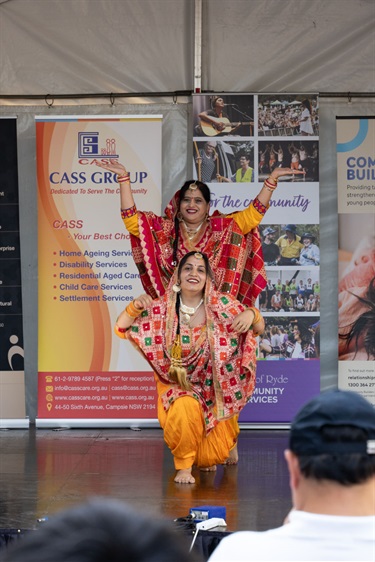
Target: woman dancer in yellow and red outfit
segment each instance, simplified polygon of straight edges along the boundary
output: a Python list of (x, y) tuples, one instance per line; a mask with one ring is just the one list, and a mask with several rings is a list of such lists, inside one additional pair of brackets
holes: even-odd
[(236, 443), (239, 431), (237, 421), (238, 414), (250, 399), (255, 386), (256, 359), (255, 354), (256, 343), (254, 335), (263, 331), (265, 322), (257, 309), (245, 307), (231, 295), (219, 293), (214, 287), (207, 256), (198, 252), (190, 252), (182, 258), (169, 287), (162, 298), (154, 300), (147, 294), (138, 297), (122, 312), (117, 320), (115, 330), (118, 335), (127, 339), (142, 353), (156, 374), (158, 395), (158, 418), (163, 429), (165, 440), (172, 452), (177, 473), (174, 480), (179, 483), (195, 483), (192, 470), (194, 464), (203, 470), (216, 470), (216, 464), (225, 462)]
[(199, 181), (187, 181), (184, 185), (174, 196), (165, 210), (165, 217), (160, 217), (151, 212), (144, 212), (136, 209), (131, 189), (130, 176), (123, 165), (116, 160), (110, 160), (109, 163), (97, 163), (101, 167), (117, 174), (120, 186), (121, 212), (125, 226), (130, 233), (134, 259), (140, 273), (140, 277), (145, 291), (154, 298), (162, 296), (180, 259), (189, 251), (196, 250), (207, 254), (211, 268), (214, 273), (216, 286), (220, 292), (230, 294), (247, 306), (253, 306), (257, 297), (265, 286), (266, 281), (260, 236), (257, 228), (269, 206), (270, 199), (280, 176), (304, 173), (290, 168), (276, 168), (265, 182), (260, 192), (245, 210), (227, 215), (215, 212), (210, 216), (210, 191), (207, 185)]

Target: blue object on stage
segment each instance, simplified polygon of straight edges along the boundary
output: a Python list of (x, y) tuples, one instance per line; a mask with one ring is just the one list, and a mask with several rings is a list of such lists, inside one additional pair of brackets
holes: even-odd
[(218, 506), (207, 505), (203, 506), (194, 507), (190, 508), (190, 514), (194, 519), (195, 522), (205, 521), (212, 518), (219, 518), (226, 519), (226, 508), (223, 506)]

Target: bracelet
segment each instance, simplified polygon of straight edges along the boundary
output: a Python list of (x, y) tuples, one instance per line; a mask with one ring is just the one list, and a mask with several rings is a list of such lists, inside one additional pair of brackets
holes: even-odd
[(253, 311), (254, 317), (252, 324), (253, 325), (260, 321), (262, 318), (260, 311), (255, 307), (250, 307), (249, 310)]
[(137, 210), (135, 205), (132, 206), (132, 207), (125, 209), (121, 209), (121, 215), (122, 219), (128, 218), (133, 216), (137, 214)]
[(266, 180), (266, 181), (270, 181), (270, 180), (275, 183), (272, 184), (275, 186), (277, 186), (278, 182), (278, 178), (274, 178), (271, 174)]
[(125, 308), (125, 312), (128, 316), (132, 318), (136, 318), (141, 315), (142, 311), (143, 313), (143, 308), (141, 309), (136, 308), (134, 304), (134, 301), (131, 301), (127, 307)]
[(117, 182), (119, 183), (126, 182), (130, 181), (130, 174), (131, 173), (127, 172), (122, 175), (117, 175)]
[(270, 178), (267, 178), (264, 183), (264, 187), (268, 190), (272, 192), (276, 189), (277, 185), (277, 181), (276, 184), (272, 184), (270, 180)]

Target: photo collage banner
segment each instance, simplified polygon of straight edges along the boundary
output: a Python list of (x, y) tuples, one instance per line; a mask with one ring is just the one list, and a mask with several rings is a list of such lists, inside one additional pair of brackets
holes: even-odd
[(195, 178), (207, 183), (211, 192), (211, 209), (227, 215), (246, 209), (260, 191), (264, 181), (276, 168), (290, 168), (291, 172), (279, 178), (278, 186), (272, 196), (269, 208), (259, 226), (268, 284), (260, 295), (258, 305), (265, 319), (266, 327), (264, 334), (258, 338), (258, 359), (256, 388), (250, 401), (241, 413), (240, 420), (242, 424), (289, 423), (299, 408), (312, 396), (320, 392), (320, 247), (319, 224), (319, 99), (317, 94), (197, 94), (193, 96), (193, 173)]

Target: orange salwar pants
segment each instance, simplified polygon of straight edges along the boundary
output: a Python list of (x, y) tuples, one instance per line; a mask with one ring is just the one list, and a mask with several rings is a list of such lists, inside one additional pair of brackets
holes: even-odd
[(217, 426), (206, 435), (202, 409), (198, 401), (190, 396), (183, 396), (174, 401), (166, 412), (159, 397), (170, 387), (157, 380), (158, 402), (158, 419), (164, 431), (164, 438), (173, 455), (176, 470), (186, 469), (196, 465), (200, 468), (204, 468), (223, 463), (228, 457), (230, 451), (236, 444), (239, 432), (238, 421), (238, 416), (219, 422)]

